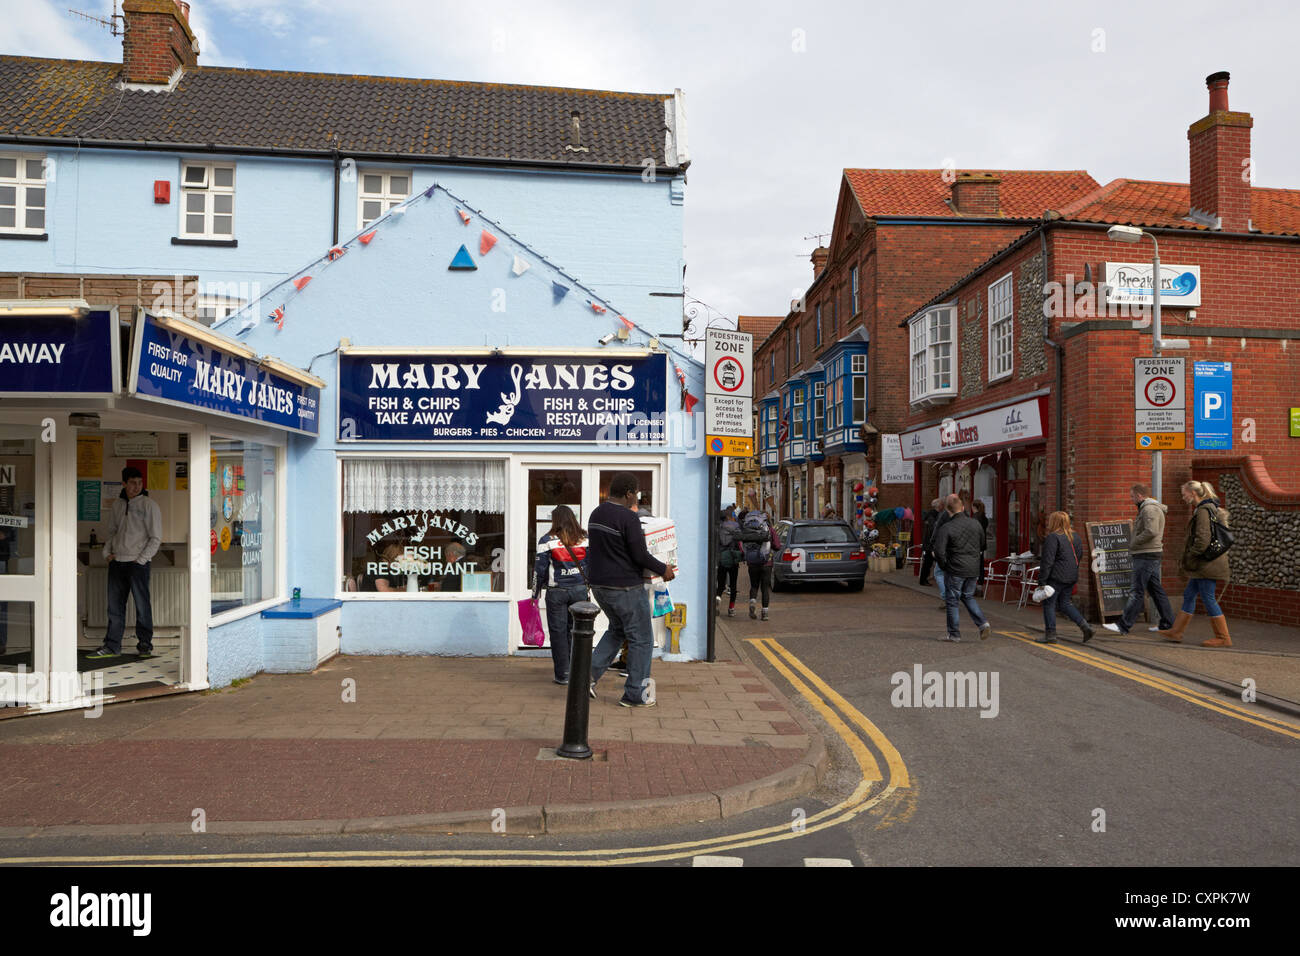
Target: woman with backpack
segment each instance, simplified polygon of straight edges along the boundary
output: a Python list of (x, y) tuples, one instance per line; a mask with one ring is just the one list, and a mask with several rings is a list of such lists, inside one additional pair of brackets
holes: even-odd
[(1225, 552), (1207, 560), (1205, 553), (1213, 538), (1213, 524), (1228, 527), (1228, 512), (1219, 507), (1216, 494), (1209, 482), (1189, 481), (1181, 487), (1183, 500), (1194, 508), (1188, 522), (1184, 550), (1179, 566), (1188, 577), (1182, 605), (1172, 628), (1163, 633), (1164, 641), (1181, 642), (1185, 630), (1195, 613), (1198, 594), (1204, 604), (1215, 636), (1201, 644), (1207, 647), (1232, 647), (1232, 643), (1225, 616), (1215, 597), (1216, 581), (1228, 582), (1230, 578), (1228, 557)]
[(781, 549), (780, 541), (766, 512), (752, 507), (741, 515), (740, 519), (742, 548), (750, 585), (749, 606), (750, 619), (758, 619), (758, 601), (761, 589), (761, 620), (769, 620), (769, 607), (773, 576), (773, 555)]
[(740, 564), (743, 558), (743, 550), (739, 541), (741, 526), (734, 514), (734, 506), (729, 506), (720, 514), (718, 533), (718, 548), (717, 589), (715, 597), (715, 604), (719, 603), (722, 595), (729, 588), (730, 596), (727, 617), (734, 617)]
[(1039, 581), (1041, 586), (1050, 586), (1054, 593), (1042, 601), (1045, 630), (1044, 637), (1036, 640), (1041, 643), (1057, 643), (1056, 630), (1056, 615), (1058, 611), (1070, 618), (1083, 632), (1083, 642), (1090, 640), (1094, 633), (1091, 626), (1072, 602), (1071, 595), (1079, 577), (1079, 565), (1084, 553), (1083, 543), (1078, 534), (1072, 531), (1070, 516), (1063, 510), (1048, 515)]
[(589, 599), (584, 575), (587, 557), (587, 535), (570, 508), (560, 505), (552, 511), (550, 529), (539, 541), (535, 562), (533, 600), (537, 600), (545, 587), (548, 631), (554, 672), (554, 683), (564, 685), (568, 684), (571, 652), (570, 605)]

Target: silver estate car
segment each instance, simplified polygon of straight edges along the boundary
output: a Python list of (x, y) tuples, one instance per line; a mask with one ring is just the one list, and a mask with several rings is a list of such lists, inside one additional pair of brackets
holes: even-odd
[(850, 590), (862, 590), (867, 566), (867, 552), (850, 526), (841, 520), (798, 520), (782, 519), (775, 528), (782, 545), (782, 550), (773, 556), (773, 588), (779, 590), (788, 585), (819, 582), (838, 582), (846, 584)]

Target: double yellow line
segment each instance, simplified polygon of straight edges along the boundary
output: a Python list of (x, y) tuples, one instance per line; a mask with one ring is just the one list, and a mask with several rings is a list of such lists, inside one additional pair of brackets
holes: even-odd
[(1103, 658), (1070, 645), (1046, 644), (1036, 641), (1025, 632), (998, 630), (998, 634), (1044, 649), (1096, 668), (1134, 681), (1219, 714), (1243, 721), (1291, 738), (1300, 740), (1300, 728), (1285, 722), (1191, 689), (1167, 679), (1152, 675), (1112, 660)]
[[(831, 807), (796, 823), (785, 823), (707, 839), (651, 846), (584, 850), (429, 850), (323, 851), (173, 855), (65, 856), (0, 858), (0, 864), (112, 865), (277, 866), (590, 866), (664, 862), (790, 840), (838, 825), (876, 807), (912, 785), (903, 757), (878, 727), (774, 639), (750, 639), (779, 673), (823, 716), (851, 750), (861, 772), (861, 779), (850, 796)], [(869, 741), (882, 758), (889, 777), (883, 778), (881, 766), (865, 741)]]

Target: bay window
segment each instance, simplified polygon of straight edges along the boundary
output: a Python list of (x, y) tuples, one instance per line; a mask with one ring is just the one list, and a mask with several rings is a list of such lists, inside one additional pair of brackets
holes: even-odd
[(956, 395), (955, 375), (956, 345), (954, 336), (955, 308), (951, 304), (936, 307), (916, 315), (909, 323), (911, 364), (910, 385), (910, 399), (912, 403), (932, 402), (950, 399)]
[(812, 423), (812, 437), (816, 439), (821, 437), (824, 431), (825, 403), (825, 383), (819, 382), (814, 384), (813, 416)]

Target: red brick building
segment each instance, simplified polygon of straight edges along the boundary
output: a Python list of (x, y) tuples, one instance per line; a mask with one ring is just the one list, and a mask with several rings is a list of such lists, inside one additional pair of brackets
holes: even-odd
[(854, 487), (875, 481), (881, 489), (880, 506), (912, 504), (912, 493), (906, 465), (883, 475), (883, 447), (908, 421), (908, 354), (897, 326), (941, 288), (1041, 222), (1046, 209), (1075, 202), (1095, 191), (1098, 185), (1085, 171), (992, 171), (846, 169), (843, 174), (829, 246), (813, 252), (813, 284), (756, 351), (757, 453), (764, 492), (774, 497), (778, 514), (797, 517), (818, 516), (829, 503), (840, 515), (856, 520), (862, 504)]
[[(1300, 623), (1300, 563), (1294, 547), (1300, 531), (1300, 439), (1289, 432), (1289, 411), (1300, 398), (1300, 190), (1254, 188), (1249, 180), (1251, 116), (1227, 110), (1227, 73), (1210, 76), (1210, 113), (1189, 127), (1190, 184), (1117, 180), (1049, 213), (1044, 221), (953, 284), (935, 284), (930, 296), (894, 332), (907, 335), (909, 409), (902, 441), (903, 455), (918, 463), (910, 506), (920, 509), (939, 493), (965, 488), (987, 504), (998, 555), (1037, 549), (1046, 512), (1069, 511), (1077, 531), (1087, 522), (1131, 519), (1130, 487), (1151, 480), (1151, 453), (1136, 446), (1133, 358), (1152, 355), (1150, 308), (1130, 311), (1115, 304), (1126, 292), (1102, 286), (1145, 262), (1150, 287), (1151, 240), (1132, 246), (1107, 239), (1111, 224), (1136, 225), (1157, 237), (1161, 259), (1163, 340), (1186, 340), (1188, 348), (1162, 352), (1186, 360), (1187, 449), (1163, 452), (1163, 500), (1169, 507), (1165, 547), (1164, 582), (1176, 603), (1184, 582), (1177, 568), (1188, 514), (1178, 488), (1192, 477), (1212, 481), (1229, 510), (1239, 541), (1231, 553), (1233, 581), (1222, 602), (1227, 613), (1290, 624)], [(1232, 362), (1231, 448), (1211, 451), (1193, 449), (1193, 366), (1197, 362)], [(1088, 576), (1080, 582), (1079, 606), (1099, 610)]]

